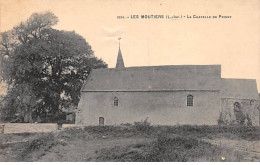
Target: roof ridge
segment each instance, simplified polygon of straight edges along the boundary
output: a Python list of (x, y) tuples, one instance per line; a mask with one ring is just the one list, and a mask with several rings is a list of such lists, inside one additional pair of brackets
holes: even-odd
[(239, 80), (237, 81), (242, 80), (240, 81), (244, 80), (242, 81), (249, 80), (256, 81), (256, 79), (250, 78), (222, 78), (220, 79), (233, 80)]
[(117, 68), (102, 68), (92, 69), (95, 70), (118, 70), (122, 71), (127, 70), (145, 69), (157, 68), (161, 68), (165, 69), (170, 68), (168, 69), (175, 68), (183, 68), (187, 69), (187, 67), (195, 68), (199, 68), (202, 67), (200, 68), (213, 67), (221, 67), (221, 64), (215, 64), (213, 65), (166, 65), (150, 66), (135, 66), (131, 67)]

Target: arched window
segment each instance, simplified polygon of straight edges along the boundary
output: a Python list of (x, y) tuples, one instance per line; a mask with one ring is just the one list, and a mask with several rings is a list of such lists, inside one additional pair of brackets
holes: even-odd
[(118, 106), (119, 101), (117, 97), (114, 97), (114, 106)]
[(187, 98), (187, 106), (193, 106), (193, 96), (192, 95), (188, 95)]

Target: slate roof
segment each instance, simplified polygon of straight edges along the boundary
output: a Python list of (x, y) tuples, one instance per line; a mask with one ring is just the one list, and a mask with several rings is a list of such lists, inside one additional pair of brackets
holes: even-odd
[(249, 99), (258, 100), (258, 92), (257, 87), (256, 80), (252, 79), (238, 79), (222, 78), (221, 81), (221, 97), (224, 98), (230, 98), (245, 99)]
[(221, 72), (221, 65), (171, 65), (169, 66), (155, 66), (135, 67), (117, 68), (93, 69), (90, 74), (81, 91), (160, 91), (183, 90), (220, 90)]

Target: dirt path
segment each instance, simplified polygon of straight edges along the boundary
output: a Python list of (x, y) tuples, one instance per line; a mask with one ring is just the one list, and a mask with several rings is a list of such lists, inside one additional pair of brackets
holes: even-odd
[(212, 140), (210, 139), (202, 139), (205, 141), (210, 143), (214, 145), (220, 146), (226, 148), (232, 149), (243, 153), (245, 159), (249, 161), (260, 161), (260, 141), (255, 141), (237, 140), (232, 140), (223, 138), (219, 138), (217, 139)]
[(82, 140), (80, 141), (69, 142), (66, 146), (62, 146), (60, 145), (56, 147), (54, 147), (51, 151), (46, 153), (46, 155), (44, 155), (38, 160), (33, 160), (36, 161), (96, 161), (95, 157), (96, 157), (98, 151), (102, 150), (103, 149), (112, 148), (118, 146), (129, 146), (127, 145), (142, 143), (147, 142), (151, 142), (152, 140), (153, 139), (141, 138), (122, 138), (118, 139), (97, 139), (85, 141)]

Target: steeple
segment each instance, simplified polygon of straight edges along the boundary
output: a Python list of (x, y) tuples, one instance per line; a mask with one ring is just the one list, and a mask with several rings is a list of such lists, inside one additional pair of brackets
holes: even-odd
[(125, 68), (124, 63), (121, 51), (120, 46), (120, 39), (122, 38), (118, 38), (119, 42), (119, 48), (118, 55), (117, 59), (116, 68), (124, 68), (124, 66)]

